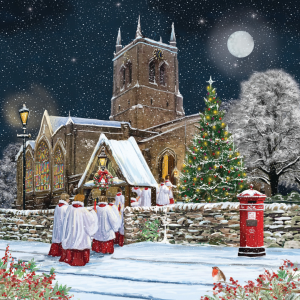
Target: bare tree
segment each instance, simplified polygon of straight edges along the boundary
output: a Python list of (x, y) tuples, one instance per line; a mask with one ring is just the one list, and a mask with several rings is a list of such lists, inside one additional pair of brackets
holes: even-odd
[(16, 175), (17, 164), (16, 159), (16, 155), (20, 149), (21, 144), (16, 143), (12, 143), (5, 148), (3, 152), (3, 157), (0, 161), (0, 208), (11, 208), (12, 204), (16, 197), (17, 192)]
[(235, 143), (244, 157), (245, 164), (249, 171), (250, 175), (263, 181), (270, 185), (272, 195), (277, 194), (279, 179), (282, 184), (289, 185), (294, 184), (296, 178), (300, 179), (300, 171), (298, 167), (300, 158), (300, 93), (298, 85), (290, 75), (281, 70), (269, 70), (265, 72), (254, 73), (249, 80), (241, 83), (241, 91), (240, 100), (233, 103), (230, 108), (225, 118), (234, 137)]

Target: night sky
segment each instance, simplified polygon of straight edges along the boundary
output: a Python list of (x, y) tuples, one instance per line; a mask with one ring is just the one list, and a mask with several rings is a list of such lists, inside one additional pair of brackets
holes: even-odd
[[(126, 0), (122, 1), (78, 0), (2, 0), (0, 4), (0, 103), (1, 107), (0, 132), (1, 149), (11, 142), (17, 142), (16, 134), (21, 132), (18, 110), (24, 102), (31, 111), (28, 128), (35, 140), (43, 112), (46, 108), (50, 115), (68, 116), (70, 110), (71, 116), (108, 120), (112, 93), (113, 59), (118, 28), (121, 27), (122, 45), (126, 45), (134, 39), (139, 13), (141, 17), (142, 34), (158, 42), (161, 35), (163, 42), (169, 42), (172, 22), (174, 22), (177, 41), (180, 78), (180, 91), (183, 96), (186, 114), (195, 114), (204, 107), (206, 81), (212, 76), (219, 95), (223, 101), (238, 99), (241, 81), (247, 80), (254, 71), (264, 71), (268, 69), (281, 68), (292, 75), (299, 83), (300, 77), (299, 61), (300, 56), (299, 47), (300, 18), (298, 1), (236, 0), (203, 1), (199, 0)], [(227, 48), (227, 39), (234, 31), (248, 31), (254, 40), (254, 51), (246, 58), (237, 58), (230, 54)]]

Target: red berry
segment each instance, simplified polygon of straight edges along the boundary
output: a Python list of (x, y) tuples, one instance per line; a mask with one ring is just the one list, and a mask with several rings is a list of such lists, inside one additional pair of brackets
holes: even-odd
[(202, 146), (201, 149), (203, 148)]
[(240, 174), (237, 175), (240, 176)]
[(221, 139), (224, 140), (224, 138)]
[(231, 148), (228, 149), (231, 151)]
[(197, 157), (193, 157), (195, 161), (196, 158)]
[(208, 108), (208, 111), (210, 111), (210, 108)]
[(212, 153), (213, 157), (215, 154), (216, 153)]
[(200, 179), (203, 181), (203, 178)]
[(243, 181), (244, 180), (241, 180), (241, 184)]
[(195, 183), (192, 184), (195, 185)]
[(204, 138), (205, 138), (204, 134), (203, 137)]
[(225, 190), (225, 188), (222, 189)]
[(183, 181), (186, 183), (186, 180)]
[(219, 167), (222, 168), (222, 166)]
[(230, 173), (230, 171), (227, 172)]
[(210, 184), (210, 182), (207, 183)]
[(215, 178), (218, 176), (214, 175)]
[(222, 120), (221, 116), (219, 119), (220, 120)]

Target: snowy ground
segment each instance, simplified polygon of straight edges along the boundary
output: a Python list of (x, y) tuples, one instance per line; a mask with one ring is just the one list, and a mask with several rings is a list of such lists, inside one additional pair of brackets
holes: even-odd
[(212, 266), (218, 266), (225, 274), (227, 278), (232, 277), (242, 283), (247, 280), (254, 279), (266, 268), (276, 270), (282, 263), (283, 259), (289, 259), (295, 262), (299, 261), (300, 250), (295, 250), (276, 248), (267, 249), (267, 256), (259, 258), (245, 258), (237, 256), (238, 248), (228, 248), (222, 247), (170, 245), (153, 243), (140, 243), (116, 248), (113, 255), (102, 255), (92, 252), (90, 263), (84, 267), (72, 267), (64, 263), (58, 262), (58, 258), (48, 257), (49, 244), (0, 240), (0, 258), (4, 255), (5, 246), (9, 243), (13, 257), (28, 260), (34, 257), (41, 271), (49, 271), (51, 267), (55, 268), (58, 282), (72, 287), (71, 291), (75, 300), (124, 300), (128, 299), (175, 300), (199, 300), (201, 296), (209, 293), (213, 286), (211, 274)]

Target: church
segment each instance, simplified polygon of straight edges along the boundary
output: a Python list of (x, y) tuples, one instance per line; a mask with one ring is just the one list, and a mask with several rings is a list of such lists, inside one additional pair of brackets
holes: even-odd
[[(200, 118), (199, 114), (185, 116), (183, 105), (183, 97), (179, 90), (179, 74), (175, 31), (173, 23), (169, 44), (143, 37), (139, 18), (135, 39), (126, 46), (122, 46), (120, 28), (117, 35), (116, 48), (113, 60), (113, 92), (111, 100), (111, 112), (109, 120), (90, 119), (70, 116), (50, 116), (46, 109), (43, 115), (39, 132), (35, 140), (29, 140), (26, 144), (26, 180), (25, 184), (26, 200), (26, 209), (54, 208), (63, 192), (74, 195), (80, 181), (87, 168), (91, 157), (101, 134), (105, 135), (108, 140), (127, 140), (133, 136), (143, 157), (157, 182), (169, 174), (172, 182), (176, 185), (185, 156), (185, 152), (197, 129), (196, 126)], [(22, 146), (17, 156), (17, 191), (16, 209), (22, 209), (22, 191), (23, 165)]]

